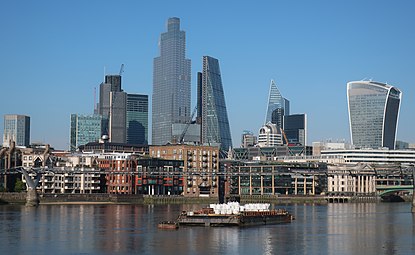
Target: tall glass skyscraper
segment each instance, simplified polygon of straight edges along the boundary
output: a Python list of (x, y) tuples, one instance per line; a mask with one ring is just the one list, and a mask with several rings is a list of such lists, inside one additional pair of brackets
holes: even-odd
[[(265, 123), (272, 122), (272, 115), (275, 110), (280, 109), (280, 113), (281, 112), (285, 115), (289, 115), (289, 100), (288, 100), (283, 97), (282, 96), (275, 83), (274, 80), (271, 80), (269, 94), (268, 104), (266, 116)], [(278, 123), (273, 123), (276, 124)]]
[(161, 34), (159, 42), (160, 56), (154, 59), (153, 82), (152, 113), (152, 145), (162, 145), (172, 141), (172, 125), (176, 123), (187, 123), (190, 117), (191, 107), (191, 61), (185, 58), (185, 32), (180, 30), (180, 18), (168, 18), (167, 27), (167, 32)]
[(203, 70), (198, 86), (198, 100), (202, 100), (197, 105), (202, 108), (198, 110), (201, 115), (201, 120), (202, 124), (201, 139), (203, 144), (220, 145), (221, 151), (228, 151), (232, 146), (232, 142), (226, 106), (219, 65), (219, 61), (217, 59), (207, 56), (203, 56)]
[(4, 117), (4, 123), (3, 146), (6, 147), (10, 147), (10, 141), (14, 141), (16, 146), (30, 146), (30, 116), (11, 114), (5, 114)]
[(100, 88), (99, 103), (98, 112), (102, 117), (102, 134), (110, 135), (109, 136), (111, 142), (124, 143), (126, 142), (126, 94), (121, 88), (121, 75), (105, 75), (105, 82), (100, 84)]
[(70, 150), (75, 151), (79, 146), (84, 145), (90, 142), (96, 142), (100, 139), (101, 135), (101, 125), (102, 117), (99, 115), (89, 115), (71, 114), (70, 137)]
[(132, 144), (148, 144), (148, 95), (134, 94), (127, 94), (127, 110), (126, 114), (127, 118), (127, 143)]
[(398, 88), (382, 83), (370, 81), (355, 81), (347, 83), (347, 91), (349, 118), (350, 125), (351, 139), (352, 144), (360, 148), (373, 148), (386, 147), (390, 149), (394, 149), (395, 145), (401, 97), (402, 93)]

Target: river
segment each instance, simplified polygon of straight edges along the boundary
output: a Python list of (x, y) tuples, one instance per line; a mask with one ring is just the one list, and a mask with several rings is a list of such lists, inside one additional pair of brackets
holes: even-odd
[(276, 205), (275, 208), (285, 208), (295, 216), (295, 220), (291, 223), (275, 225), (267, 225), (243, 228), (233, 227), (181, 227), (177, 230), (161, 230), (157, 228), (157, 223), (164, 220), (174, 220), (181, 211), (200, 209), (200, 205), (93, 205), (89, 204), (75, 205), (41, 205), (35, 208), (18, 205), (0, 205), (0, 254), (415, 254), (415, 216), (411, 212), (411, 203), (351, 203), (346, 204), (310, 205), (295, 204), (289, 205)]

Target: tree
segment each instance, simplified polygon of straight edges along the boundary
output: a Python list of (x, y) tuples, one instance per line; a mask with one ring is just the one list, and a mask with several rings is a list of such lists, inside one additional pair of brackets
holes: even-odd
[(21, 192), (25, 190), (26, 190), (25, 183), (23, 183), (23, 181), (19, 179), (17, 179), (15, 185), (15, 191), (17, 192)]

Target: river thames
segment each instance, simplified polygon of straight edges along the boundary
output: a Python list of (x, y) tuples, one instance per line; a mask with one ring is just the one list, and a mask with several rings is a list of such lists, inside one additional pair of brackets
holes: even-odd
[(157, 223), (164, 220), (174, 220), (182, 210), (199, 210), (202, 205), (93, 205), (89, 204), (73, 205), (41, 205), (36, 208), (26, 207), (22, 205), (0, 205), (0, 240), (1, 254), (415, 254), (415, 216), (411, 212), (411, 203), (351, 203), (346, 204), (310, 205), (295, 204), (289, 205), (276, 205), (275, 208), (285, 208), (295, 216), (295, 220), (291, 223), (250, 227), (245, 228), (233, 227), (181, 227), (177, 230), (161, 230), (157, 228)]

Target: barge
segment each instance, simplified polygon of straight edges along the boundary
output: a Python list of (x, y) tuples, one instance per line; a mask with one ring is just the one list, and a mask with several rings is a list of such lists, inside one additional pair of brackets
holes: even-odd
[(238, 202), (231, 202), (226, 204), (211, 204), (209, 208), (204, 208), (198, 211), (189, 211), (191, 212), (184, 211), (178, 216), (177, 223), (180, 225), (189, 225), (212, 226), (249, 226), (273, 224), (284, 223), (290, 223), (294, 218), (289, 212), (283, 209), (269, 209), (270, 204), (247, 204), (244, 206), (240, 206)]

